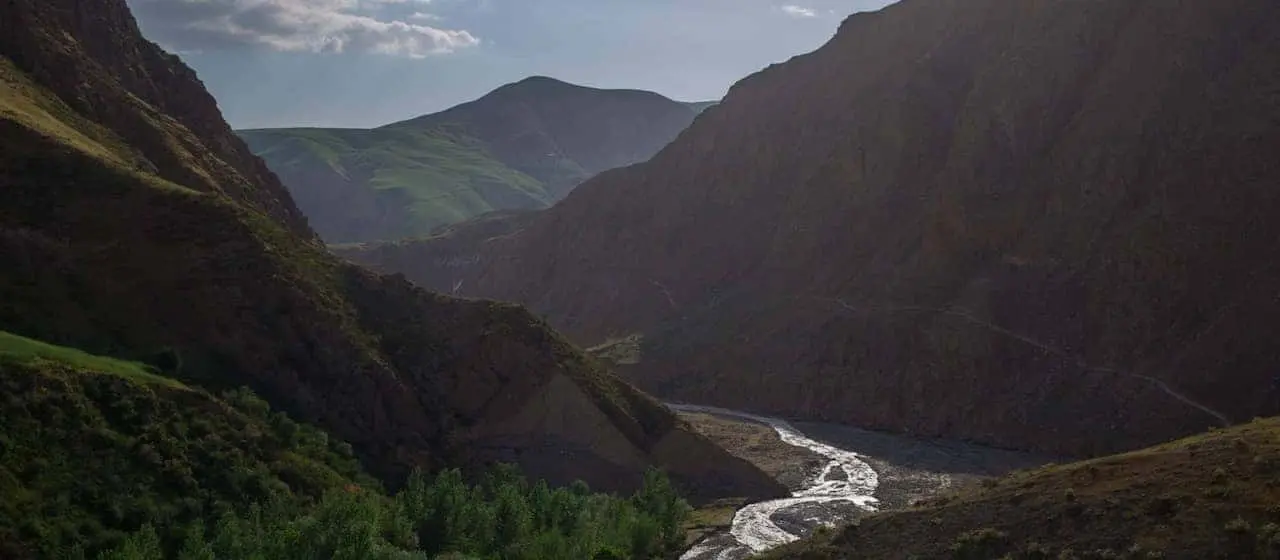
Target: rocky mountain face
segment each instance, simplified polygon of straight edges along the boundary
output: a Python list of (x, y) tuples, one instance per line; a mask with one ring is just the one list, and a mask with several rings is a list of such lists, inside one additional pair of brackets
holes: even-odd
[(662, 466), (695, 495), (775, 495), (784, 491), (774, 480), (694, 434), (658, 403), (608, 374), (540, 320), (515, 305), (449, 299), (338, 261), (325, 251), (280, 183), (224, 123), (214, 102), (188, 67), (141, 37), (124, 1), (16, 0), (0, 4), (0, 290), (0, 325), (12, 333), (107, 356), (150, 362), (188, 383), (214, 388), (247, 385), (296, 419), (317, 425), (352, 445), (367, 468), (394, 486), (411, 469), (514, 460), (532, 475), (563, 483), (579, 477), (600, 489), (625, 489), (636, 484), (647, 465)]
[(239, 131), (255, 153), (260, 154), (288, 187), (323, 239), (333, 243), (385, 240), (424, 235), (439, 227), (493, 211), (543, 209), (564, 197), (573, 188), (599, 171), (645, 161), (684, 130), (709, 103), (679, 103), (652, 92), (587, 88), (544, 77), (533, 77), (502, 87), (477, 100), (444, 111), (370, 130), (340, 129), (264, 129)]
[(825, 47), (748, 77), (649, 162), (600, 174), (556, 206), (494, 235), (480, 231), (471, 245), (458, 246), (468, 225), (446, 239), (344, 251), (346, 257), (386, 270), (402, 270), (420, 284), (524, 303), (585, 344), (642, 332), (642, 359), (627, 372), (639, 386), (664, 397), (1055, 453), (1092, 454), (1134, 448), (1222, 424), (1280, 412), (1280, 352), (1271, 333), (1280, 309), (1274, 286), (1280, 285), (1280, 158), (1280, 4), (1268, 0), (1095, 2), (987, 0), (907, 0), (878, 12), (853, 15)]

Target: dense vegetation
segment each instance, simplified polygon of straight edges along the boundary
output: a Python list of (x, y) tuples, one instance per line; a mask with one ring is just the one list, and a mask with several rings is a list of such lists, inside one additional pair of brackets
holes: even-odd
[(684, 543), (683, 523), (690, 509), (663, 474), (650, 470), (643, 487), (629, 499), (591, 493), (584, 483), (553, 490), (541, 481), (530, 485), (514, 466), (497, 466), (472, 487), (458, 470), (445, 470), (431, 480), (417, 471), (394, 498), (384, 495), (378, 483), (362, 472), (350, 446), (272, 409), (245, 388), (216, 396), (165, 378), (152, 366), (96, 356), (0, 332), (0, 518), (0, 557), (209, 558), (370, 558), (431, 557), (448, 552), (483, 558), (650, 558), (672, 552)]
[(165, 379), (151, 366), (94, 356), (0, 332), (0, 499), (0, 558), (61, 557), (73, 546), (90, 553), (115, 545), (145, 522), (166, 528), (157, 534), (162, 543), (180, 543), (186, 536), (185, 527), (260, 503), (300, 508), (318, 500), (326, 491), (354, 484), (377, 489), (378, 483), (362, 472), (351, 447), (310, 426), (296, 423), (244, 388), (217, 396)]
[(910, 509), (870, 516), (853, 525), (766, 553), (765, 558), (823, 560), (850, 558), (1061, 559), (1280, 559), (1280, 418), (1259, 420), (1135, 452), (1064, 465), (1050, 465), (992, 480), (929, 500)]
[[(431, 480), (417, 472), (393, 499), (353, 487), (328, 493), (316, 508), (303, 512), (278, 502), (264, 507), (255, 506), (245, 515), (224, 514), (207, 534), (199, 529), (188, 531), (176, 555), (185, 560), (213, 558), (274, 559), (397, 559), (455, 557), (513, 560), (520, 559), (562, 560), (572, 558), (609, 560), (663, 558), (679, 551), (685, 538), (681, 526), (690, 508), (673, 490), (664, 475), (651, 470), (642, 489), (629, 499), (593, 493), (582, 482), (565, 489), (552, 489), (542, 482), (531, 485), (511, 466), (497, 466), (476, 485), (468, 486), (459, 470), (446, 470)], [(112, 560), (162, 560), (168, 551), (150, 524), (101, 558)]]

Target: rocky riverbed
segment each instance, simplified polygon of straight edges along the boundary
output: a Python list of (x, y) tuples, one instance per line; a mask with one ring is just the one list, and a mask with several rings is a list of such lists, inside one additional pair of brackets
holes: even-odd
[(1044, 464), (1054, 459), (952, 441), (924, 440), (828, 424), (786, 421), (727, 410), (690, 406), (674, 406), (694, 428), (738, 456), (752, 462), (793, 490), (793, 497), (739, 508), (728, 529), (715, 532), (699, 541), (682, 558), (689, 560), (736, 560), (807, 535), (819, 527), (843, 524), (875, 511), (906, 507), (914, 501), (943, 493), (958, 485), (969, 484), (1013, 470)]

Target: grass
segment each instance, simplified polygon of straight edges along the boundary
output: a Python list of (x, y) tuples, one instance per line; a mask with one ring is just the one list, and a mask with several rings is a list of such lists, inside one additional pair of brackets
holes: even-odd
[(7, 334), (0, 336), (0, 558), (73, 558), (72, 546), (90, 554), (119, 544), (126, 535), (148, 523), (162, 526), (161, 537), (172, 546), (180, 542), (192, 527), (211, 523), (224, 513), (245, 511), (251, 504), (271, 502), (294, 508), (312, 503), (327, 491), (355, 484), (378, 489), (378, 483), (363, 473), (350, 446), (306, 425), (296, 423), (245, 389), (216, 395), (160, 380), (142, 365), (104, 358)]
[(1215, 431), (1144, 450), (1065, 465), (1049, 465), (1032, 471), (1020, 472), (928, 501), (916, 508), (871, 516), (826, 538), (806, 540), (766, 554), (765, 558), (948, 558), (1280, 558), (1280, 446), (1280, 419), (1273, 418)]
[(723, 499), (704, 505), (693, 510), (685, 521), (684, 528), (686, 535), (686, 545), (691, 546), (706, 537), (716, 533), (728, 530), (731, 526), (737, 509), (746, 505), (747, 501), (740, 499)]
[(42, 362), (56, 362), (87, 371), (110, 374), (142, 383), (163, 385), (174, 388), (186, 388), (182, 383), (158, 374), (153, 366), (140, 363), (93, 355), (76, 349), (53, 345), (6, 332), (0, 330), (0, 361), (19, 364), (38, 365)]
[(333, 238), (328, 224), (318, 219), (315, 228), (331, 242), (366, 241), (426, 235), (439, 226), (459, 222), (490, 211), (513, 208), (544, 208), (553, 201), (541, 182), (498, 161), (476, 140), (445, 130), (385, 129), (372, 130), (299, 128), (238, 131), (241, 136), (289, 186), (306, 211), (322, 216), (317, 208), (306, 208), (309, 200), (323, 195), (319, 192), (348, 184), (385, 203), (408, 205), (408, 219), (405, 223), (382, 224), (382, 216), (365, 216), (370, 223), (367, 235), (352, 239)]
[(0, 57), (0, 117), (21, 123), (49, 137), (116, 165), (125, 166), (138, 156), (114, 134), (78, 115), (54, 96), (47, 93), (16, 68), (8, 59)]

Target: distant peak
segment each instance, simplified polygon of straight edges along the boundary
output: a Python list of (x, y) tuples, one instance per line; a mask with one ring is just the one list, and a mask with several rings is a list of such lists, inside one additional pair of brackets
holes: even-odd
[(591, 89), (546, 76), (540, 76), (527, 77), (519, 81), (507, 84), (496, 89), (493, 93), (508, 91), (522, 91), (520, 92), (572, 89)]
[(511, 85), (532, 84), (545, 84), (568, 85), (574, 85), (548, 76), (534, 75), (525, 78)]

